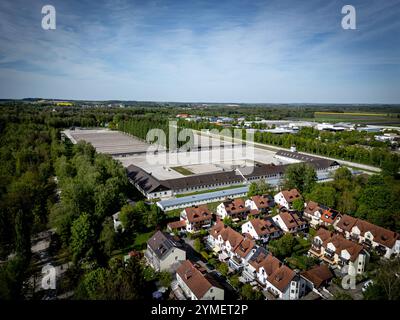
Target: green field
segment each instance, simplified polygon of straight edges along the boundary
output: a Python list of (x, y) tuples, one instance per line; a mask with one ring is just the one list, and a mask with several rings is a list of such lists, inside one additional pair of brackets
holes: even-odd
[(181, 166), (177, 166), (179, 167), (172, 167), (170, 168), (176, 171), (176, 172), (181, 173), (181, 174), (187, 176), (195, 174), (191, 171)]
[(399, 124), (400, 122), (399, 114), (372, 113), (354, 112), (314, 112), (314, 120), (320, 121), (331, 122), (339, 122), (343, 121), (347, 122), (366, 123), (372, 122), (373, 123), (381, 123)]

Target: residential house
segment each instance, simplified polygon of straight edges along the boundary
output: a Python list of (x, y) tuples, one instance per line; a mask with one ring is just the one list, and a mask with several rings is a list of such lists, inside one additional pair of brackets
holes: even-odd
[(300, 194), (297, 189), (292, 189), (290, 190), (284, 190), (275, 195), (274, 198), (275, 203), (279, 205), (288, 209), (292, 209), (292, 205), (294, 201), (298, 199), (302, 199), (301, 195)]
[(253, 196), (245, 201), (245, 206), (249, 208), (251, 210), (257, 210), (262, 213), (267, 213), (274, 205), (274, 200), (272, 196), (270, 195), (264, 194), (266, 195), (257, 195)]
[(224, 291), (221, 285), (211, 276), (207, 274), (205, 270), (200, 268), (188, 260), (182, 262), (177, 270), (176, 274), (177, 282), (179, 286), (182, 290), (187, 298), (191, 300), (224, 300)]
[(249, 282), (256, 281), (259, 286), (264, 290), (266, 287), (266, 280), (269, 275), (271, 275), (274, 270), (280, 267), (282, 263), (275, 257), (264, 248), (260, 246), (256, 248), (256, 249), (248, 261), (248, 264), (243, 268), (242, 276), (245, 280)]
[(352, 275), (362, 274), (364, 271), (369, 258), (368, 252), (360, 245), (352, 241), (345, 239), (341, 234), (335, 234), (321, 227), (314, 238), (310, 249), (309, 254), (318, 258), (330, 265), (337, 267), (347, 274)]
[(226, 217), (230, 217), (233, 221), (237, 221), (243, 219), (245, 219), (250, 212), (250, 208), (246, 207), (245, 203), (243, 199), (238, 198), (236, 199), (232, 199), (222, 202), (217, 208), (217, 214), (222, 220)]
[(307, 290), (313, 291), (319, 294), (319, 290), (327, 286), (333, 278), (334, 276), (332, 272), (327, 264), (320, 264), (322, 265), (318, 265), (314, 266), (308, 270), (304, 271), (300, 274), (306, 281), (306, 286)]
[(266, 283), (266, 290), (269, 294), (270, 299), (294, 300), (298, 299), (304, 295), (306, 291), (306, 283), (304, 279), (294, 271), (285, 265), (281, 265), (281, 266), (273, 271), (271, 275), (267, 278)]
[(400, 234), (363, 220), (352, 217), (348, 215), (343, 215), (335, 225), (335, 229), (340, 232), (343, 233), (346, 238), (357, 242), (368, 248), (372, 247), (387, 258), (389, 258), (394, 254), (400, 254)]
[(195, 206), (186, 208), (182, 211), (180, 216), (182, 220), (186, 221), (186, 231), (191, 233), (201, 231), (199, 230), (205, 229), (211, 227), (212, 218), (212, 214), (206, 206)]
[(303, 231), (308, 228), (308, 223), (303, 219), (296, 213), (294, 212), (290, 212), (286, 210), (283, 210), (277, 215), (273, 217), (272, 218), (274, 222), (283, 232), (288, 233), (295, 233)]
[(319, 226), (329, 226), (334, 224), (340, 216), (339, 212), (335, 210), (319, 204), (312, 201), (306, 203), (304, 211), (304, 215), (309, 221), (311, 227), (316, 228)]
[(284, 265), (275, 257), (265, 249), (259, 246), (248, 261), (248, 264), (243, 268), (242, 277), (249, 282), (256, 282), (265, 293), (268, 299), (273, 299), (294, 300), (299, 298), (304, 295), (306, 287), (305, 280), (298, 275), (295, 271)]
[(164, 233), (158, 230), (147, 242), (147, 248), (145, 253), (145, 257), (148, 263), (157, 271), (172, 271), (178, 267), (180, 262), (186, 260), (186, 253), (182, 245), (178, 242), (176, 238), (168, 234)]
[(254, 241), (248, 237), (246, 237), (229, 227), (225, 226), (223, 222), (219, 221), (210, 229), (207, 241), (209, 247), (211, 247), (213, 251), (219, 254), (219, 260), (228, 264), (231, 269), (237, 270), (241, 269), (253, 252), (252, 250), (255, 246)]
[(276, 226), (271, 218), (262, 219), (254, 218), (245, 223), (241, 226), (242, 234), (249, 233), (253, 239), (260, 241), (264, 243), (268, 242), (270, 239), (274, 239), (280, 237), (282, 233), (279, 227)]

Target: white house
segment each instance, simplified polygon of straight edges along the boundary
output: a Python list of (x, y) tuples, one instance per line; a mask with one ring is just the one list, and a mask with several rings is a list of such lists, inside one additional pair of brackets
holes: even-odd
[(251, 210), (257, 210), (263, 213), (269, 212), (267, 211), (274, 206), (274, 201), (272, 197), (273, 196), (268, 195), (264, 194), (266, 195), (257, 195), (253, 196), (245, 201), (245, 206), (249, 208)]
[(339, 212), (335, 210), (319, 204), (313, 201), (309, 201), (305, 204), (305, 208), (303, 214), (309, 221), (311, 227), (316, 228), (321, 225), (324, 226), (334, 225), (338, 220), (340, 216)]
[(250, 257), (255, 247), (255, 244), (253, 240), (245, 237), (231, 228), (224, 225), (221, 220), (210, 229), (208, 239), (207, 238), (208, 245), (214, 252), (218, 253), (218, 257), (221, 262), (227, 263), (230, 268), (234, 270), (240, 270), (246, 263), (246, 262)]
[(222, 220), (226, 217), (230, 217), (231, 218), (235, 221), (246, 218), (249, 213), (250, 213), (250, 208), (246, 207), (245, 203), (243, 199), (237, 198), (238, 199), (233, 199), (222, 202), (217, 208), (217, 214)]
[(282, 230), (273, 223), (272, 219), (260, 219), (256, 218), (248, 221), (241, 226), (242, 234), (249, 233), (253, 239), (261, 241), (264, 243), (268, 242), (271, 239), (279, 238), (282, 234)]
[(306, 290), (306, 281), (295, 272), (285, 265), (282, 265), (274, 271), (266, 280), (266, 288), (267, 292), (271, 294), (274, 299), (291, 300), (297, 300), (305, 294)]
[(308, 227), (308, 223), (306, 221), (299, 217), (298, 213), (289, 212), (285, 210), (281, 212), (277, 215), (273, 217), (272, 218), (275, 224), (282, 230), (286, 233), (296, 233), (302, 231), (303, 231)]
[(272, 299), (293, 300), (298, 299), (304, 295), (306, 288), (306, 281), (295, 272), (288, 267), (282, 264), (278, 259), (261, 247), (258, 247), (257, 249), (250, 258), (242, 273), (242, 277), (248, 282), (256, 281), (259, 286), (265, 291), (268, 299)]
[(362, 246), (352, 241), (345, 239), (341, 234), (334, 234), (324, 228), (320, 228), (313, 240), (312, 245), (309, 251), (310, 255), (314, 256), (331, 265), (336, 266), (347, 274), (355, 276), (364, 273), (366, 265), (369, 259), (369, 254)]
[(292, 209), (292, 205), (295, 200), (300, 199), (302, 198), (300, 194), (297, 189), (293, 189), (289, 190), (284, 190), (275, 195), (274, 198), (275, 203), (279, 205), (288, 209)]
[(346, 238), (357, 242), (367, 247), (372, 247), (382, 254), (387, 258), (400, 253), (400, 234), (360, 219), (355, 218), (348, 215), (343, 215), (335, 225), (335, 229), (344, 234)]
[(221, 285), (212, 277), (206, 273), (204, 269), (201, 270), (193, 264), (188, 260), (182, 262), (177, 270), (176, 275), (178, 285), (180, 286), (186, 297), (190, 300), (224, 300), (224, 291)]
[(168, 234), (164, 233), (158, 230), (147, 242), (147, 248), (145, 254), (145, 258), (150, 265), (157, 271), (173, 271), (179, 266), (180, 262), (186, 260), (186, 253), (181, 244)]

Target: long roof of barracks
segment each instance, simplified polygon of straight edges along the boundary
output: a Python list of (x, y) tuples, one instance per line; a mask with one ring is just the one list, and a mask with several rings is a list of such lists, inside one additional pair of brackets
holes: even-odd
[[(209, 186), (223, 184), (233, 184), (243, 182), (243, 176), (234, 170), (214, 173), (209, 173), (183, 177), (166, 180), (160, 180), (151, 174), (139, 167), (131, 164), (127, 169), (129, 179), (147, 193), (169, 190), (177, 190), (205, 186)], [(275, 177), (283, 174), (286, 169), (290, 164), (279, 165), (269, 164), (256, 164), (250, 172), (245, 172), (249, 170), (248, 168), (239, 169), (246, 179), (259, 178)], [(317, 170), (325, 169), (339, 165), (337, 161), (313, 157), (308, 157), (306, 162)]]

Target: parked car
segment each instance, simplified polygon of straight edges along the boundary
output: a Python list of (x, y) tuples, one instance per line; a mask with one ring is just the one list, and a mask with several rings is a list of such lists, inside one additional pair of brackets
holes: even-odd
[(373, 285), (373, 280), (369, 280), (365, 282), (362, 287), (362, 292), (365, 292), (370, 285)]

